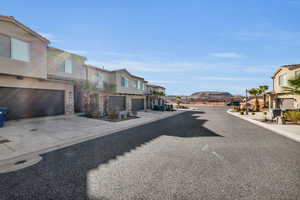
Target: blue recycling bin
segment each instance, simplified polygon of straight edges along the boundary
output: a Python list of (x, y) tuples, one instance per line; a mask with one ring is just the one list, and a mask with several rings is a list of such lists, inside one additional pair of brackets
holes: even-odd
[(2, 107), (0, 107), (0, 112), (3, 112), (4, 114), (4, 118), (6, 116), (8, 112), (8, 108)]
[(0, 127), (1, 129), (4, 125), (4, 123), (5, 117), (4, 112), (0, 111)]

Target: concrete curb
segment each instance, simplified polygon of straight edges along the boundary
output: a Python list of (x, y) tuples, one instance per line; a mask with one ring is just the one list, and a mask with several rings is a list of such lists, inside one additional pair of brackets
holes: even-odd
[(260, 122), (256, 120), (251, 119), (241, 116), (241, 115), (230, 112), (232, 110), (228, 109), (230, 110), (227, 110), (227, 113), (231, 115), (247, 121), (264, 128), (269, 130), (273, 132), (288, 138), (300, 143), (300, 134), (299, 136), (284, 130), (281, 130), (277, 128), (272, 125), (269, 125), (262, 122)]
[(27, 152), (23, 154), (0, 160), (1, 164), (0, 166), (2, 166), (6, 165), (10, 163), (14, 163), (19, 160), (29, 157), (34, 154), (35, 155), (39, 155), (47, 153), (56, 150), (60, 149), (77, 144), (88, 141), (94, 139), (102, 137), (118, 132), (130, 129), (136, 127), (140, 126), (157, 121), (171, 117), (172, 117), (183, 113), (187, 111), (181, 111), (175, 113), (171, 115), (155, 118), (157, 119), (151, 119), (151, 120), (136, 124), (111, 130), (109, 130), (105, 132), (100, 135), (98, 134), (90, 135), (85, 137), (75, 138), (72, 140), (61, 143), (53, 146), (38, 150), (38, 151)]

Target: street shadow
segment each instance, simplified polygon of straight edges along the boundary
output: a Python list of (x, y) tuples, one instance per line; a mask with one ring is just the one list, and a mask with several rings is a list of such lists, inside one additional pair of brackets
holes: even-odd
[[(124, 154), (144, 145), (159, 137), (164, 135), (183, 138), (208, 137), (222, 137), (222, 136), (206, 128), (204, 125), (208, 120), (202, 119), (204, 112), (191, 111), (175, 116), (155, 122), (137, 127), (122, 131), (89, 141), (74, 145), (69, 147), (44, 154), (42, 161), (35, 165), (18, 171), (5, 174), (0, 174), (0, 193), (4, 199), (22, 199), (25, 195), (29, 199), (89, 199), (87, 181), (87, 176), (89, 171), (109, 162)], [(92, 197), (90, 199), (102, 199), (104, 198)]]

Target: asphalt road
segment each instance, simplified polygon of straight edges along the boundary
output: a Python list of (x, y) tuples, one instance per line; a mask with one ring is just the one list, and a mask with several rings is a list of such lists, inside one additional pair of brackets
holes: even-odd
[(42, 155), (43, 160), (34, 166), (14, 172), (0, 175), (0, 199), (89, 199), (105, 200), (116, 199), (154, 199), (161, 200), (174, 199), (178, 200), (209, 199), (300, 199), (300, 144), (252, 124), (227, 114), (224, 108), (202, 108), (200, 112), (188, 112), (163, 120), (124, 131)]

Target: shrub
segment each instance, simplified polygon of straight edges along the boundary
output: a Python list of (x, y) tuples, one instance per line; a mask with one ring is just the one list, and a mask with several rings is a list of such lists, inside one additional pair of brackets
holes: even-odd
[(287, 121), (298, 122), (300, 121), (300, 111), (288, 111), (284, 113), (284, 117)]
[(264, 115), (268, 115), (267, 114), (266, 110), (265, 112), (263, 112)]
[(255, 115), (255, 112), (252, 112), (252, 115)]
[(240, 111), (240, 115), (244, 115), (244, 111)]

